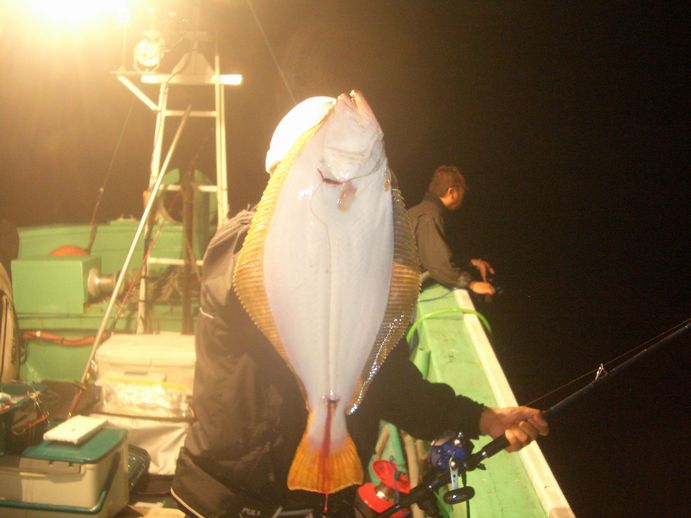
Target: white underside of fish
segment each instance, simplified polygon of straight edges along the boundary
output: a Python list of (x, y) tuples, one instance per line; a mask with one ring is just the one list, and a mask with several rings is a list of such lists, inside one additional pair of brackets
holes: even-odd
[[(324, 447), (325, 426), (329, 425), (327, 446), (332, 452), (346, 436), (345, 410), (352, 397), (360, 374), (374, 345), (386, 309), (391, 278), (393, 249), (393, 225), (391, 191), (384, 187), (384, 170), (351, 181), (355, 193), (346, 211), (338, 207), (345, 185), (324, 182), (319, 171), (320, 137), (318, 133), (306, 146), (283, 185), (266, 238), (264, 253), (264, 273), (268, 302), (289, 363), (303, 384), (312, 418), (306, 439), (316, 448)], [(332, 419), (328, 419), (330, 405)]]

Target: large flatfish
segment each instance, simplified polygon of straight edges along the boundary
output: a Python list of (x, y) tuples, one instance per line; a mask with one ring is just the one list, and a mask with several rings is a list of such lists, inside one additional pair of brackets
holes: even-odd
[(419, 271), (414, 242), (401, 197), (388, 166), (381, 127), (361, 93), (340, 94), (321, 121), (303, 133), (275, 169), (261, 200), (238, 259), (234, 280), (236, 292), (248, 313), (298, 378), (309, 413), (307, 426), (288, 473), (287, 487), (329, 494), (363, 480), (363, 469), (346, 427), (345, 414), (356, 410), (375, 374), (409, 323), (419, 287)]

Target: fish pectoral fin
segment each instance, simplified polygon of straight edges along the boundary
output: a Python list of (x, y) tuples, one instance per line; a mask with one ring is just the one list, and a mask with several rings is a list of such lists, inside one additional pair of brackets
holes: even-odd
[(288, 476), (287, 485), (290, 490), (304, 490), (326, 494), (330, 494), (352, 485), (363, 483), (363, 469), (354, 443), (348, 433), (339, 444), (331, 444), (328, 452), (324, 452), (322, 448), (313, 446), (305, 433), (295, 454)]

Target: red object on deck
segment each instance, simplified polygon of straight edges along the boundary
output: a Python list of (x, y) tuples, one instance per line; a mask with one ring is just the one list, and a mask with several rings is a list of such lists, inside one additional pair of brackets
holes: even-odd
[[(390, 461), (378, 460), (373, 463), (372, 467), (380, 482), (376, 487), (373, 483), (368, 483), (364, 484), (358, 488), (358, 495), (363, 502), (370, 508), (378, 513), (383, 512), (397, 503), (399, 493), (409, 494), (410, 490), (410, 483), (406, 474), (397, 470), (396, 465)], [(409, 510), (405, 507), (392, 515), (392, 518), (406, 518), (409, 514)]]

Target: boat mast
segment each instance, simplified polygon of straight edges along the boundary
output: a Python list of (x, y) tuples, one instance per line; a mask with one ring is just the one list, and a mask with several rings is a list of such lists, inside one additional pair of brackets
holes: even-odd
[[(218, 44), (214, 45), (213, 68), (200, 49), (200, 41), (208, 39), (207, 35), (199, 30), (199, 5), (197, 1), (195, 13), (195, 30), (184, 35), (191, 43), (191, 48), (170, 72), (165, 73), (136, 70), (120, 70), (116, 72), (117, 79), (156, 115), (148, 194), (155, 197), (160, 193), (152, 190), (159, 175), (167, 173), (161, 166), (165, 132), (170, 118), (180, 118), (185, 111), (171, 108), (169, 102), (174, 90), (206, 90), (207, 95), (213, 94), (213, 110), (192, 108), (189, 117), (205, 119), (214, 124), (216, 185), (194, 185), (195, 190), (215, 194), (217, 210), (217, 229), (226, 221), (229, 211), (225, 108), (225, 86), (241, 84), (241, 74), (221, 74)], [(191, 272), (193, 265), (189, 262), (194, 260), (189, 253), (184, 253), (183, 259), (154, 257), (146, 254), (140, 281), (137, 326), (137, 334), (152, 332), (149, 316), (148, 270), (151, 263), (185, 266), (185, 271)], [(146, 223), (144, 235), (144, 250), (149, 250), (154, 220), (152, 216)], [(158, 84), (158, 97), (154, 102), (139, 85)], [(191, 333), (191, 318), (186, 318), (183, 333)], [(181, 185), (168, 185), (161, 188), (169, 191), (180, 190)], [(186, 234), (183, 239), (186, 250), (192, 243), (191, 236)], [(150, 36), (154, 45), (156, 36)], [(201, 261), (197, 260), (195, 265), (201, 265)]]

